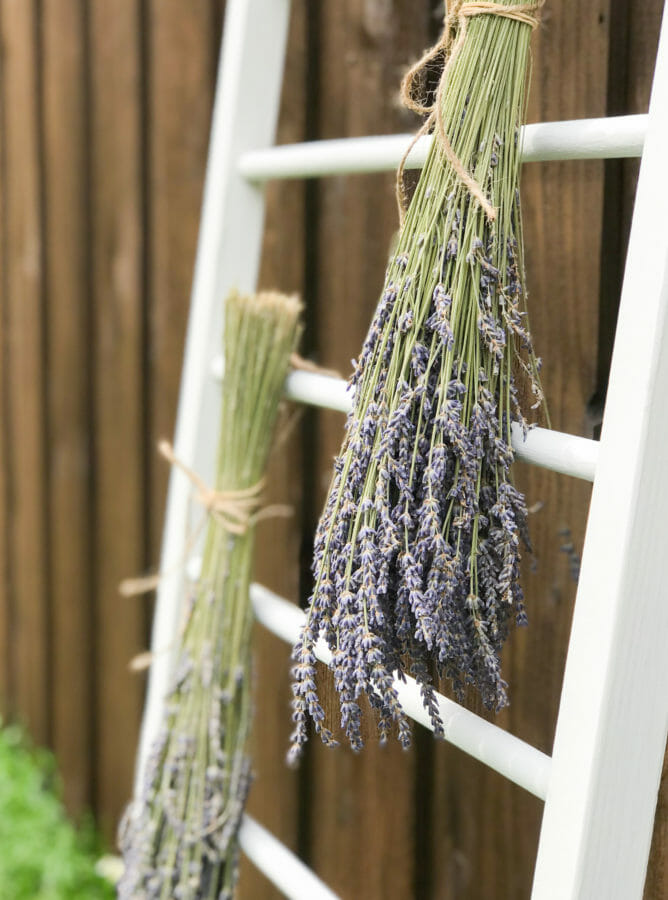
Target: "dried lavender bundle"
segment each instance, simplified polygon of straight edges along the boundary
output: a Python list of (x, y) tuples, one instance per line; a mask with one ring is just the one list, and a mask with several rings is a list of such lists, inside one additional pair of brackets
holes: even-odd
[(173, 683), (166, 701), (164, 723), (151, 751), (140, 795), (127, 813), (120, 840), (126, 869), (119, 885), (119, 898), (199, 900), (205, 898), (232, 898), (238, 875), (238, 831), (250, 781), (248, 746), (251, 716), (250, 653), (251, 611), (249, 601), (249, 580), (262, 483), (288, 366), (298, 338), (300, 306), (296, 298), (270, 292), (247, 297), (232, 293), (225, 302), (224, 369), (221, 425), (215, 490), (204, 501), (209, 513), (201, 576), (186, 600), (187, 618), (178, 642)]
[(381, 741), (395, 724), (402, 745), (410, 743), (410, 729), (393, 686), (393, 674), (409, 672), (418, 681), (436, 733), (442, 732), (431, 676), (448, 677), (459, 696), (468, 684), (476, 687), (487, 707), (499, 708), (507, 704), (507, 686), (501, 675), (499, 656), (512, 619), (526, 622), (519, 576), (520, 544), (527, 541), (525, 499), (512, 483), (511, 423), (529, 428), (520, 407), (520, 379), (531, 387), (537, 408), (542, 396), (528, 327), (519, 192), (519, 129), (524, 113), (531, 27), (538, 4), (459, 3), (446, 20), (445, 40), (424, 58), (425, 65), (451, 51), (436, 98), (441, 114), (429, 118), (436, 135), (404, 221), (371, 327), (352, 376), (353, 408), (316, 536), (313, 567), (315, 582), (305, 625), (294, 651), (294, 735), (289, 757), (297, 759), (307, 738), (309, 717), (325, 743), (333, 743), (316, 688), (314, 644), (321, 635), (333, 652), (334, 683), (340, 699), (341, 724), (353, 748), (362, 748), (360, 697), (365, 693), (376, 712)]

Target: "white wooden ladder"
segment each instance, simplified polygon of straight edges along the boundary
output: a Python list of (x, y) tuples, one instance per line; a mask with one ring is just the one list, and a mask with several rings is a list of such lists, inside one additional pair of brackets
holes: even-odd
[[(668, 145), (668, 16), (664, 16), (649, 115), (533, 125), (523, 129), (523, 160), (642, 156), (612, 367), (600, 442), (538, 429), (513, 441), (518, 458), (593, 482), (593, 492), (552, 758), (446, 699), (439, 699), (447, 740), (546, 801), (532, 896), (537, 900), (634, 900), (642, 895), (668, 724), (668, 543), (664, 524), (668, 507), (668, 215), (667, 149)], [(264, 217), (263, 185), (268, 179), (310, 177), (394, 169), (411, 136), (377, 137), (273, 147), (289, 16), (289, 0), (228, 0), (175, 439), (176, 455), (206, 479), (213, 478), (219, 409), (221, 301), (231, 287), (253, 292), (258, 272)], [(167, 573), (159, 590), (152, 642), (155, 650), (170, 646), (177, 629), (181, 577), (178, 570), (188, 529), (189, 483), (172, 472), (160, 570)], [(334, 897), (316, 877), (259, 826), (246, 817), (241, 836), (244, 851), (289, 898)], [(350, 404), (343, 381), (296, 370), (288, 377), (286, 392), (294, 401), (343, 410)], [(303, 615), (295, 605), (254, 584), (251, 596), (258, 620), (288, 642), (296, 638)], [(137, 771), (139, 780), (148, 747), (159, 725), (170, 660), (158, 652), (151, 670)], [(401, 687), (401, 701), (414, 720), (430, 727), (416, 688), (410, 681)], [(424, 161), (429, 138), (423, 138), (408, 162), (416, 168)]]

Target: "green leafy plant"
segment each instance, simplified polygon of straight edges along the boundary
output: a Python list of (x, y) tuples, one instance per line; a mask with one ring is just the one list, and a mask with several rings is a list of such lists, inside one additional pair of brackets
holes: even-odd
[(87, 821), (78, 828), (67, 818), (62, 801), (60, 782), (53, 755), (47, 750), (31, 746), (23, 731), (16, 726), (3, 727), (0, 721), (0, 900), (94, 900), (114, 897), (114, 891), (111, 885), (96, 872), (95, 864), (100, 852), (100, 842), (91, 822)]

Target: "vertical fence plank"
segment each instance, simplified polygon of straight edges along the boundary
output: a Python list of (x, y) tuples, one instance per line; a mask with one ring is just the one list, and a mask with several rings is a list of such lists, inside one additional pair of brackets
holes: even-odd
[[(298, 776), (284, 765), (291, 725), (289, 710), (290, 691), (289, 650), (286, 645), (261, 627), (256, 627), (253, 639), (255, 702), (252, 742), (254, 780), (249, 798), (249, 812), (292, 850), (298, 850)], [(302, 469), (299, 422), (293, 418), (295, 410), (287, 406), (279, 425), (275, 451), (271, 458), (267, 475), (267, 503), (289, 504), (294, 510), (294, 516), (269, 520), (258, 527), (254, 578), (280, 594), (296, 600), (299, 594), (300, 512)], [(304, 188), (299, 182), (269, 185), (267, 191), (267, 215), (259, 289), (303, 293), (304, 253)], [(293, 0), (277, 140), (281, 143), (303, 140), (305, 135), (306, 35), (306, 0)], [(239, 890), (240, 900), (278, 900), (281, 895), (254, 867), (243, 861)]]
[[(544, 360), (544, 386), (554, 429), (594, 438), (589, 403), (595, 388), (604, 174), (603, 162), (544, 163), (526, 167), (523, 182), (530, 305), (535, 344)], [(543, 504), (531, 521), (536, 563), (534, 572), (527, 559), (523, 574), (529, 613), (529, 628), (510, 644), (507, 664), (513, 692), (506, 722), (512, 731), (546, 751), (551, 752), (577, 583), (565, 548), (572, 543), (574, 555), (581, 550), (591, 492), (590, 486), (578, 480), (528, 467), (519, 467), (518, 480), (530, 504)], [(599, 0), (575, 10), (569, 3), (552, 0), (535, 43), (534, 79), (528, 115), (530, 121), (605, 116), (610, 0)], [(516, 897), (526, 897), (533, 873), (542, 806), (517, 790), (512, 805), (512, 823), (497, 846), (498, 857), (516, 872)], [(515, 828), (521, 829), (522, 840), (515, 843), (511, 837)]]
[[(7, 314), (8, 308), (7, 252), (7, 172), (6, 121), (5, 109), (9, 98), (5, 74), (4, 52), (0, 56), (0, 717), (6, 718), (11, 708), (13, 691), (12, 686), (10, 648), (10, 612), (11, 608), (10, 587), (8, 526), (10, 521), (7, 473), (10, 449), (10, 434), (7, 428), (8, 366)], [(0, 38), (4, 42), (3, 9), (0, 5)]]
[[(181, 0), (148, 0), (143, 47), (147, 69), (146, 149), (148, 162), (145, 180), (147, 223), (145, 301), (147, 305), (146, 366), (146, 438), (147, 538), (150, 566), (157, 567), (163, 534), (169, 468), (156, 451), (158, 440), (173, 438), (200, 215), (213, 98), (217, 44), (214, 35), (217, 25), (213, 0), (185, 3)], [(151, 616), (155, 608), (152, 596), (150, 603)]]
[[(592, 437), (586, 408), (594, 389), (596, 362), (598, 274), (601, 228), (603, 165), (598, 162), (527, 164), (522, 179), (531, 321), (537, 352), (544, 357), (543, 379), (554, 428)], [(525, 564), (523, 577), (530, 628), (513, 634), (504, 653), (504, 672), (510, 683), (511, 707), (495, 721), (549, 753), (551, 749), (576, 585), (570, 574), (568, 555), (559, 548), (572, 542), (576, 551), (582, 543), (590, 491), (587, 485), (552, 473), (517, 465), (518, 484), (526, 493), (529, 504), (542, 504), (529, 521), (537, 564), (535, 573)], [(435, 755), (431, 897), (473, 900), (491, 897), (524, 898), (529, 895), (543, 804), (449, 747), (437, 747)], [(534, 37), (534, 65), (528, 121), (539, 121), (605, 115), (608, 26), (608, 0), (601, 0), (576, 9), (561, 0), (553, 0), (544, 7), (543, 23)]]
[(652, 843), (645, 886), (644, 896), (645, 900), (660, 900), (668, 895), (668, 754), (667, 752), (664, 762), (656, 813)]
[[(309, 841), (314, 867), (342, 897), (399, 898), (414, 896), (415, 808), (414, 803), (415, 753), (404, 754), (394, 741), (382, 749), (373, 735), (359, 757), (344, 746), (332, 751), (320, 746), (316, 737), (310, 750)], [(397, 96), (403, 66), (430, 42), (430, 3), (398, 4), (354, 1), (325, 4), (319, 9), (313, 56), (320, 87), (315, 137), (327, 138), (410, 130), (417, 123), (398, 109)], [(317, 262), (313, 263), (315, 308), (309, 309), (319, 364), (348, 373), (352, 357), (357, 355), (381, 290), (391, 237), (398, 226), (392, 175), (328, 179), (317, 188)], [(317, 414), (308, 515), (313, 525), (321, 510), (331, 471), (332, 456), (338, 451), (343, 433), (341, 417), (330, 413)], [(327, 705), (338, 718), (338, 704), (330, 686)]]
[(145, 425), (143, 351), (144, 342), (143, 275), (142, 142), (141, 3), (137, 0), (121, 0), (113, 4), (92, 4), (90, 10), (92, 193), (94, 332), (94, 411), (96, 655), (96, 796), (99, 813), (107, 832), (113, 833), (118, 815), (130, 796), (134, 758), (128, 748), (136, 746), (143, 694), (139, 679), (128, 671), (129, 658), (146, 646), (145, 610), (140, 599), (120, 599), (116, 588), (122, 578), (140, 572), (145, 565), (144, 442)]
[(6, 364), (5, 368), (7, 405), (4, 428), (7, 436), (7, 516), (9, 555), (10, 628), (9, 653), (11, 658), (13, 696), (12, 711), (26, 724), (35, 740), (43, 743), (49, 739), (49, 708), (47, 694), (49, 657), (48, 551), (47, 547), (45, 425), (43, 394), (45, 374), (43, 314), (42, 218), (39, 119), (39, 72), (40, 68), (35, 4), (22, 0), (5, 0), (1, 7), (2, 23), (5, 147), (5, 171), (10, 174), (4, 181), (5, 235), (5, 307), (4, 312)]
[(84, 25), (81, 3), (76, 0), (47, 0), (43, 3), (41, 24), (44, 83), (45, 238), (48, 382), (47, 386), (49, 487), (49, 538), (52, 562), (51, 575), (53, 663), (50, 698), (53, 718), (52, 742), (64, 781), (66, 801), (70, 811), (80, 812), (91, 804), (93, 696), (89, 672), (93, 664), (92, 601), (90, 474), (90, 382), (87, 206)]
[(148, 185), (148, 326), (148, 392), (149, 396), (148, 461), (150, 493), (150, 555), (153, 560), (158, 560), (163, 526), (168, 470), (154, 450), (157, 441), (173, 435), (200, 212), (213, 96), (217, 43), (211, 40), (217, 26), (213, 0), (199, 0), (187, 4), (180, 0), (150, 0), (145, 45), (148, 49), (148, 126), (149, 162)]

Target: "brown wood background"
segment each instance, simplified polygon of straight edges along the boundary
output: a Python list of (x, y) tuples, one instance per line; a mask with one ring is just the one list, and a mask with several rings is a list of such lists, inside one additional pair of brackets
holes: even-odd
[[(152, 604), (118, 597), (117, 582), (157, 562), (167, 473), (154, 454), (155, 440), (173, 429), (224, 0), (0, 0), (0, 712), (25, 722), (37, 740), (56, 748), (72, 812), (92, 807), (110, 837), (129, 794), (144, 684), (127, 670), (128, 659), (146, 646)], [(362, 756), (312, 746), (298, 774), (283, 766), (289, 723), (288, 648), (257, 629), (257, 776), (251, 799), (252, 812), (308, 860), (342, 897), (370, 900), (528, 898), (542, 804), (457, 751), (418, 732), (410, 754), (370, 743)], [(600, 417), (636, 171), (635, 163), (566, 162), (527, 165), (523, 185), (534, 338), (545, 361), (546, 388), (555, 427), (591, 437)], [(261, 285), (302, 292), (308, 309), (304, 353), (344, 372), (359, 348), (380, 288), (389, 240), (396, 225), (391, 174), (271, 187)], [(437, 35), (443, 5), (435, 0), (295, 0), (279, 138), (288, 141), (412, 130), (417, 123), (397, 103), (401, 70)], [(646, 110), (661, 12), (661, 0), (593, 0), (585, 5), (549, 0), (537, 35), (529, 122)], [(532, 523), (539, 567), (525, 576), (531, 627), (511, 639), (504, 658), (514, 700), (500, 722), (522, 737), (550, 751), (575, 587), (563, 543), (581, 548), (589, 491), (585, 484), (538, 470), (520, 471), (531, 504), (542, 504)], [(258, 576), (284, 595), (303, 598), (308, 590), (309, 545), (343, 427), (340, 415), (309, 412), (274, 468), (277, 495), (296, 505), (294, 525), (264, 524)], [(661, 795), (646, 898), (668, 898), (668, 785)], [(276, 897), (263, 879), (246, 866), (241, 893), (245, 899)]]

